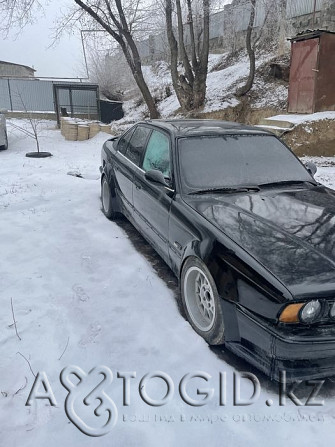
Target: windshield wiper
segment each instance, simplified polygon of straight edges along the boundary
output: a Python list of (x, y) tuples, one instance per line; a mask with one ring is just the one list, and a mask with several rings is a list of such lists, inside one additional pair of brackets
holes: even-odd
[(242, 192), (256, 191), (260, 191), (260, 187), (256, 185), (251, 185), (253, 186), (243, 186), (229, 187), (211, 188), (198, 190), (190, 192), (189, 194), (193, 195), (194, 194), (202, 194), (219, 193), (223, 194), (227, 193)]
[(265, 183), (258, 185), (260, 187), (268, 187), (284, 185), (284, 186), (297, 185), (305, 184), (306, 183), (314, 185), (312, 186), (317, 186), (317, 184), (316, 182), (299, 180), (288, 180), (286, 181), (280, 181)]

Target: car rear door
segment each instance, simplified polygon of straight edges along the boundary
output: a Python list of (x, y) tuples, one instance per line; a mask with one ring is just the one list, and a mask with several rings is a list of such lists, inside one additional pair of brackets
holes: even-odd
[(133, 183), (134, 171), (139, 168), (139, 163), (141, 162), (142, 154), (146, 144), (146, 142), (150, 133), (150, 129), (140, 125), (133, 128), (120, 139), (118, 143), (114, 169), (118, 188), (121, 199), (125, 208), (132, 214), (133, 204)]
[[(173, 194), (172, 163), (170, 137), (165, 133), (155, 129), (151, 134), (143, 158), (141, 169), (136, 171), (134, 175), (134, 187), (133, 191), (134, 209), (134, 218), (141, 231), (150, 242), (165, 261), (169, 263), (168, 236), (169, 214)], [(169, 182), (171, 187), (166, 186), (146, 179), (145, 172), (154, 169), (160, 170)]]

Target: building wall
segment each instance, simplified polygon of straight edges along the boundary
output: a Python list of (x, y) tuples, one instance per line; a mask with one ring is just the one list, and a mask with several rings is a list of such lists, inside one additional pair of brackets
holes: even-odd
[(0, 61), (0, 77), (34, 77), (34, 69), (25, 66), (3, 62)]

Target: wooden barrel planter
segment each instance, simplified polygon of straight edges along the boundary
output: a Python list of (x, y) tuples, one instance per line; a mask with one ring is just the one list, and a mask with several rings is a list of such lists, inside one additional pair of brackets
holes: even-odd
[(97, 122), (93, 122), (89, 123), (89, 138), (91, 138), (98, 134), (100, 130), (100, 124)]
[(72, 122), (67, 124), (66, 125), (64, 128), (63, 134), (66, 140), (72, 141), (76, 141), (78, 138), (78, 127), (77, 123)]
[(78, 124), (78, 141), (83, 141), (88, 139), (89, 138), (89, 134), (90, 128), (88, 125), (82, 124)]
[(61, 128), (61, 133), (64, 137), (67, 128), (69, 124), (73, 123), (73, 120), (70, 118), (66, 118), (62, 117), (60, 122)]
[(100, 129), (101, 131), (106, 133), (111, 134), (111, 126), (108, 124), (100, 124)]

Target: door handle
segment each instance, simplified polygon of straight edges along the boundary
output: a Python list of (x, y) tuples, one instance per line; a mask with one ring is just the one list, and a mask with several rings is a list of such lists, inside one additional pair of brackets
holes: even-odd
[(134, 182), (134, 184), (137, 190), (140, 190), (142, 187), (140, 183), (136, 182)]

